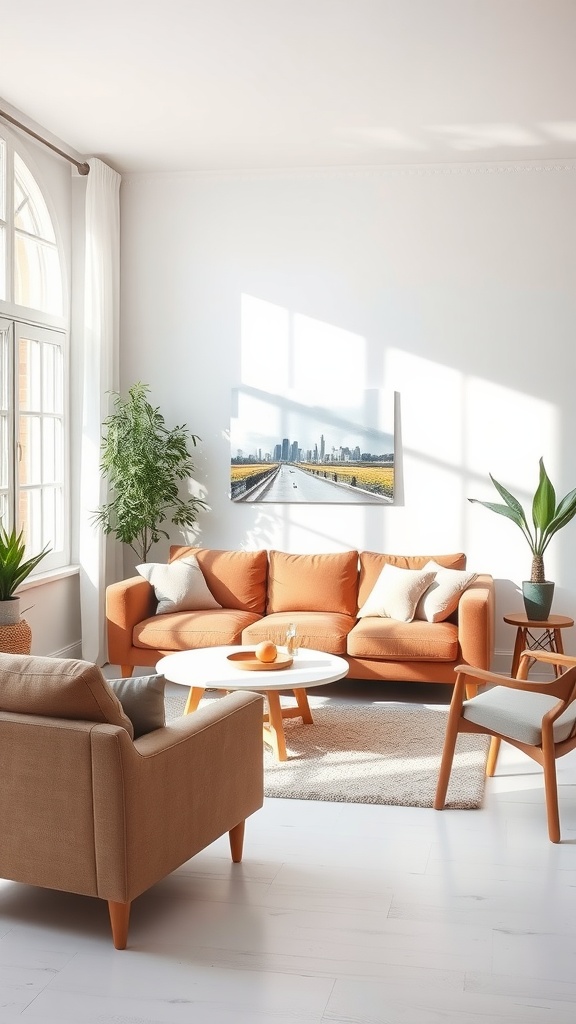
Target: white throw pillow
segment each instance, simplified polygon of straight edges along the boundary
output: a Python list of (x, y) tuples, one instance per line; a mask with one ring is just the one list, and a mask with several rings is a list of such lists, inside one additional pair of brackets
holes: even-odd
[(359, 611), (357, 618), (372, 616), (387, 617), (406, 622), (412, 622), (419, 599), (434, 580), (434, 571), (415, 570), (405, 569), (386, 563), (383, 568), (367, 600)]
[(158, 603), (156, 614), (165, 614), (171, 612), (214, 609), (222, 607), (215, 599), (209, 589), (195, 555), (191, 555), (178, 559), (170, 563), (146, 563), (136, 566), (136, 571), (153, 586)]
[(431, 559), (424, 567), (424, 571), (430, 570), (436, 573), (434, 580), (419, 600), (414, 618), (432, 622), (444, 621), (456, 610), (461, 594), (477, 577), (476, 573), (446, 568)]

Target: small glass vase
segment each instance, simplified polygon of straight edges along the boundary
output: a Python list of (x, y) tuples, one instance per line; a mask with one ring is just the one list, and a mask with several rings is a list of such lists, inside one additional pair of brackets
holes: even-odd
[(300, 646), (295, 623), (290, 623), (285, 636), (285, 643), (287, 652), (289, 656), (294, 657), (298, 652)]

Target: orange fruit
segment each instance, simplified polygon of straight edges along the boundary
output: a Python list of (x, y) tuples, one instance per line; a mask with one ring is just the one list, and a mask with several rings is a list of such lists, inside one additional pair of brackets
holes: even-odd
[(257, 659), (264, 663), (270, 663), (275, 661), (277, 656), (277, 646), (271, 641), (262, 641), (255, 649), (255, 655)]

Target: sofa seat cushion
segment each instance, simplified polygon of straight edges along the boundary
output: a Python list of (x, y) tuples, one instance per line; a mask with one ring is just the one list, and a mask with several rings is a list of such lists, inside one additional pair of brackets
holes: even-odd
[(365, 658), (376, 658), (384, 660), (423, 661), (456, 661), (459, 656), (458, 630), (456, 625), (448, 622), (436, 623), (417, 621), (407, 623), (387, 618), (375, 617), (367, 617), (360, 620), (349, 633), (347, 641), (347, 654), (354, 657)]
[(241, 644), (242, 630), (261, 617), (254, 613), (232, 609), (212, 609), (192, 612), (170, 613), (145, 619), (136, 625), (133, 631), (133, 643), (135, 647), (153, 649), (163, 651), (176, 651), (223, 645)]
[(346, 642), (348, 634), (354, 625), (355, 619), (351, 616), (339, 613), (323, 612), (282, 612), (268, 615), (243, 630), (241, 643), (250, 646), (255, 645), (268, 638), (279, 645), (284, 645), (286, 632), (290, 623), (294, 623), (301, 647), (337, 655), (344, 655), (346, 651)]
[(254, 551), (208, 549), (178, 546), (170, 546), (169, 562), (179, 558), (195, 557), (209, 589), (216, 601), (225, 609), (234, 609), (263, 615), (265, 609), (268, 566), (267, 550), (261, 549)]
[(354, 550), (324, 554), (292, 554), (271, 550), (270, 555), (267, 607), (267, 614), (296, 611), (331, 612), (355, 616), (357, 608), (358, 568), (358, 552)]

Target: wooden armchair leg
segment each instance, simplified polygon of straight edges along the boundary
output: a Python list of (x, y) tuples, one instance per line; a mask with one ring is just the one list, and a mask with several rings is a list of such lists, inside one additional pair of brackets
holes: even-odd
[(230, 830), (229, 837), (232, 860), (234, 863), (238, 863), (242, 860), (245, 825), (245, 821), (243, 820)]
[(551, 842), (556, 843), (560, 843), (560, 827), (555, 756), (553, 746), (552, 749), (547, 751), (543, 749), (543, 761), (547, 818), (549, 837)]
[(108, 900), (108, 904), (114, 947), (119, 950), (125, 949), (127, 943), (131, 903), (122, 903)]
[(441, 763), (435, 797), (433, 807), (437, 810), (443, 810), (445, 803), (446, 795), (450, 777), (458, 734), (459, 717), (451, 715), (448, 721)]

